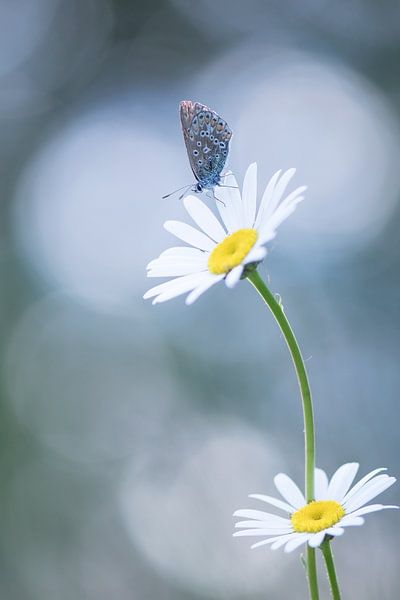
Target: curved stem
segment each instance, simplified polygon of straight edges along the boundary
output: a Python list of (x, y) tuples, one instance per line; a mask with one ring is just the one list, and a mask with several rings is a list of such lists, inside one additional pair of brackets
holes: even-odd
[[(313, 409), (309, 382), (303, 358), (297, 341), (281, 305), (270, 291), (256, 270), (247, 274), (247, 278), (263, 299), (272, 313), (285, 339), (291, 355), (296, 373), (301, 395), (304, 421), (305, 451), (305, 493), (306, 501), (310, 503), (314, 498), (315, 441)], [(311, 600), (319, 600), (316, 570), (315, 550), (307, 545), (307, 575)]]
[(332, 551), (331, 549), (330, 540), (325, 540), (320, 547), (324, 557), (327, 572), (331, 590), (332, 600), (341, 600), (341, 596), (340, 592), (337, 578), (334, 564)]

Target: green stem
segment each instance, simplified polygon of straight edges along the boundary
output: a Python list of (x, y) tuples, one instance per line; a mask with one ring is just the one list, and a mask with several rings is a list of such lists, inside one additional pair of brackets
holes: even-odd
[[(263, 299), (272, 313), (280, 328), (291, 354), (299, 385), (302, 403), (304, 422), (305, 450), (305, 493), (306, 501), (310, 503), (314, 498), (315, 443), (313, 410), (310, 387), (304, 362), (298, 343), (292, 330), (290, 324), (285, 315), (283, 308), (270, 291), (256, 270), (248, 274), (247, 278)], [(315, 550), (307, 545), (307, 575), (311, 600), (318, 600), (319, 596), (316, 571)]]
[(327, 572), (331, 590), (332, 600), (341, 600), (341, 596), (337, 578), (334, 563), (333, 556), (331, 548), (330, 541), (326, 539), (320, 546), (325, 562)]

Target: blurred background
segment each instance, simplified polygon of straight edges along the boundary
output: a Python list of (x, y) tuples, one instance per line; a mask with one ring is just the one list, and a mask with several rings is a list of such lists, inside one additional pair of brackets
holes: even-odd
[[(314, 395), (317, 431), (317, 463), (331, 474), (344, 461), (360, 461), (360, 475), (385, 465), (393, 476), (400, 473), (398, 424), (399, 420), (400, 228), (400, 3), (353, 0), (215, 1), (153, 0), (1, 0), (0, 5), (0, 93), (1, 287), (0, 526), (1, 596), (10, 600), (103, 600), (307, 599), (299, 553), (287, 556), (264, 548), (251, 552), (247, 539), (232, 539), (234, 509), (251, 506), (247, 493), (275, 494), (272, 478), (280, 470), (303, 482), (302, 416), (295, 377), (283, 340), (260, 300), (244, 281), (232, 291), (217, 285), (189, 309), (181, 298), (153, 308), (141, 295), (155, 282), (145, 278), (145, 265), (175, 241), (162, 227), (164, 220), (186, 217), (177, 195), (163, 201), (161, 196), (193, 181), (183, 144), (177, 110), (181, 98), (207, 103), (227, 120), (234, 133), (228, 165), (241, 181), (249, 162), (258, 161), (260, 188), (277, 168), (298, 167), (293, 186), (308, 184), (307, 199), (280, 229), (262, 269), (273, 291), (280, 294), (307, 361)], [(345, 597), (367, 600), (392, 599), (398, 595), (398, 514), (388, 512), (373, 516), (334, 545)], [(399, 503), (399, 491), (394, 487), (377, 502)]]

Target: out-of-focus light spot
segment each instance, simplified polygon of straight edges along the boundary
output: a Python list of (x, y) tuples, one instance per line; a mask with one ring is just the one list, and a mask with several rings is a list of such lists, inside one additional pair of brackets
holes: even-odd
[(94, 313), (72, 303), (67, 298), (50, 297), (29, 308), (14, 331), (8, 349), (5, 367), (5, 375), (9, 401), (18, 420), (44, 444), (64, 456), (80, 462), (101, 462), (134, 454), (138, 460), (146, 455), (148, 448), (174, 418), (177, 395), (176, 385), (168, 371), (166, 351), (158, 335), (144, 318), (112, 317)]
[(30, 56), (31, 53), (39, 43), (48, 30), (50, 26), (58, 7), (60, 0), (20, 0), (17, 2), (0, 2), (0, 77), (14, 69)]
[[(251, 552), (248, 543), (232, 538), (234, 527), (233, 513), (236, 508), (249, 506), (248, 494), (252, 492), (272, 492), (272, 477), (284, 466), (272, 441), (266, 442), (257, 433), (234, 422), (230, 421), (211, 427), (199, 422), (193, 425), (198, 440), (189, 435), (191, 425), (188, 421), (188, 434), (184, 444), (176, 449), (174, 465), (169, 470), (154, 467), (146, 473), (139, 475), (135, 469), (127, 473), (121, 492), (121, 508), (134, 543), (142, 551), (153, 566), (186, 588), (217, 598), (225, 598), (233, 594), (248, 597), (256, 593), (272, 594), (287, 575), (290, 566), (274, 553), (268, 554), (268, 564), (266, 568), (265, 552)], [(156, 448), (162, 461), (163, 447)]]
[(56, 134), (32, 160), (22, 178), (17, 193), (14, 215), (15, 228), (21, 251), (39, 273), (52, 285), (63, 288), (91, 305), (110, 308), (119, 308), (137, 303), (146, 288), (145, 265), (162, 246), (156, 242), (168, 237), (162, 229), (162, 216), (170, 204), (160, 196), (180, 185), (179, 165), (182, 158), (181, 152), (178, 159), (175, 148), (157, 135), (156, 124), (152, 128), (150, 116), (128, 117), (117, 109), (91, 112)]
[[(231, 146), (230, 167), (242, 173), (249, 163), (256, 160), (260, 168), (259, 184), (263, 188), (274, 170), (296, 166), (297, 170), (292, 186), (307, 184), (306, 199), (279, 231), (278, 243), (299, 253), (299, 246), (313, 250), (316, 259), (328, 251), (340, 252), (351, 251), (368, 243), (380, 233), (391, 217), (399, 196), (400, 178), (397, 166), (400, 158), (400, 139), (398, 119), (383, 95), (357, 73), (336, 63), (321, 62), (315, 56), (278, 49), (244, 45), (228, 54), (218, 63), (205, 70), (198, 82), (199, 89), (212, 89), (216, 104), (233, 129), (234, 137)], [(226, 79), (222, 90), (216, 84), (223, 74), (234, 70), (235, 78)], [(237, 62), (248, 65), (244, 70), (235, 70)]]

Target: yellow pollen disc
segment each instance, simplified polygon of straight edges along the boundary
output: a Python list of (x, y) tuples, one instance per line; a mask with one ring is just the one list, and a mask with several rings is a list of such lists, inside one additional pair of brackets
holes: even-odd
[(296, 532), (312, 533), (316, 533), (321, 531), (336, 524), (345, 514), (343, 507), (338, 502), (330, 500), (324, 501), (313, 501), (301, 508), (291, 515), (291, 521), (293, 528)]
[(217, 245), (211, 253), (208, 260), (208, 268), (211, 273), (216, 274), (222, 274), (227, 273), (242, 262), (254, 245), (258, 237), (255, 229), (240, 229), (229, 235), (221, 242)]

